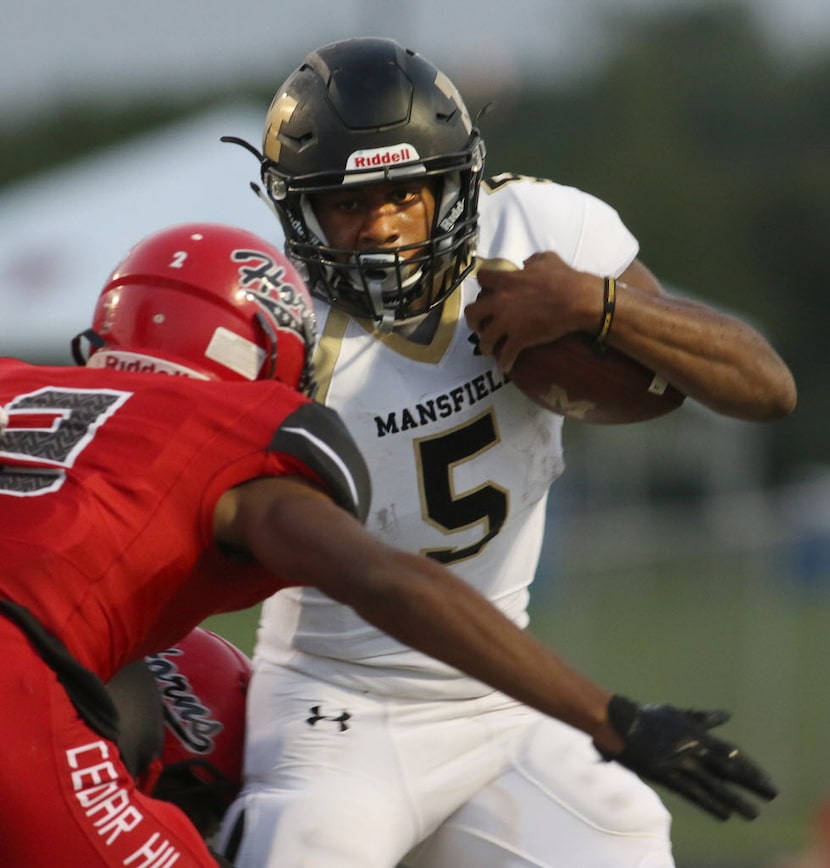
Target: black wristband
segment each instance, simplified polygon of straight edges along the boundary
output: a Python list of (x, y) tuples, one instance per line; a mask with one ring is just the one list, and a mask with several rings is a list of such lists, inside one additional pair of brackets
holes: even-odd
[[(637, 703), (619, 694), (614, 694), (609, 701), (607, 709), (608, 719), (613, 730), (625, 741), (635, 727), (640, 707)], [(620, 759), (621, 754), (625, 751), (625, 745), (622, 751), (615, 754), (609, 753), (598, 747), (595, 742), (596, 748), (605, 762), (614, 759)]]
[(603, 309), (600, 327), (596, 335), (597, 342), (603, 343), (610, 331), (614, 319), (616, 300), (616, 278), (607, 275), (604, 279), (603, 300)]
[(639, 705), (626, 697), (619, 694), (614, 694), (611, 698), (608, 705), (608, 719), (613, 729), (624, 739), (628, 736), (635, 722), (639, 712)]

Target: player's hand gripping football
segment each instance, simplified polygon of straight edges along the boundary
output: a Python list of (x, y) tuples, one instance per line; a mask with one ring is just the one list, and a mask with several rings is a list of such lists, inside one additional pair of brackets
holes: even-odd
[(720, 820), (726, 820), (735, 813), (750, 820), (758, 816), (758, 808), (742, 794), (742, 790), (768, 801), (777, 796), (777, 790), (767, 774), (736, 746), (710, 734), (710, 730), (728, 721), (731, 715), (724, 711), (683, 710), (667, 705), (641, 705), (616, 694), (608, 705), (609, 722), (625, 743), (623, 750), (613, 755), (600, 751), (604, 759), (619, 762), (643, 778), (671, 789)]

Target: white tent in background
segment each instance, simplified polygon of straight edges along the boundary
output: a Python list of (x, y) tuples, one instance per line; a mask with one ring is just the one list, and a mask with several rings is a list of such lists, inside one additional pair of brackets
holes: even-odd
[(89, 324), (96, 297), (113, 266), (138, 239), (167, 225), (191, 221), (231, 223), (259, 233), (281, 247), (282, 234), (277, 220), (251, 190), (248, 182), (259, 179), (256, 159), (242, 148), (219, 141), (222, 135), (236, 135), (259, 147), (264, 113), (262, 109), (232, 108), (213, 111), (93, 155), (0, 191), (0, 356), (14, 356), (29, 361), (70, 361), (69, 340)]

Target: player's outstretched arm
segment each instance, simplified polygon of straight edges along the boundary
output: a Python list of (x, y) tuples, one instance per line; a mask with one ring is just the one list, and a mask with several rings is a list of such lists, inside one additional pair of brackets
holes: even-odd
[(706, 732), (716, 721), (661, 706), (656, 710), (620, 699), (575, 670), (555, 652), (512, 623), (484, 597), (435, 561), (396, 550), (373, 537), (355, 518), (332, 503), (326, 495), (296, 478), (256, 480), (224, 494), (216, 513), (216, 539), (249, 550), (263, 566), (293, 583), (313, 586), (339, 602), (348, 605), (370, 623), (409, 646), (441, 660), (532, 707), (590, 734), (603, 757), (617, 759), (639, 774), (671, 788), (722, 818), (734, 812), (750, 818), (754, 811), (741, 797), (728, 795), (728, 785), (740, 786), (765, 799), (776, 794), (766, 776), (733, 747)]
[(351, 515), (305, 481), (283, 477), (256, 480), (225, 493), (217, 509), (216, 539), (250, 551), (262, 565), (294, 584), (310, 585), (353, 609), (367, 621), (407, 645), (443, 661), (511, 695), (591, 734), (604, 749), (620, 750), (624, 742), (608, 723), (606, 709), (611, 694), (573, 671), (556, 655), (511, 622), (482, 596), (435, 561), (392, 548), (374, 537)]

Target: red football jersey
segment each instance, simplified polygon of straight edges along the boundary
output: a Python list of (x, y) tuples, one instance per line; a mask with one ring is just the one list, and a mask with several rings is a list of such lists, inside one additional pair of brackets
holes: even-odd
[(369, 496), (368, 474), (359, 452), (336, 414), (275, 381), (218, 382), (156, 374), (138, 374), (79, 368), (33, 366), (13, 360), (0, 360), (0, 404), (7, 418), (0, 444), (0, 595), (26, 606), (48, 630), (62, 639), (77, 660), (106, 680), (128, 661), (170, 645), (209, 615), (250, 606), (291, 581), (290, 575), (278, 579), (256, 566), (225, 557), (212, 541), (214, 504), (225, 490), (245, 480), (267, 475), (302, 474), (322, 484), (339, 504), (365, 519)]

